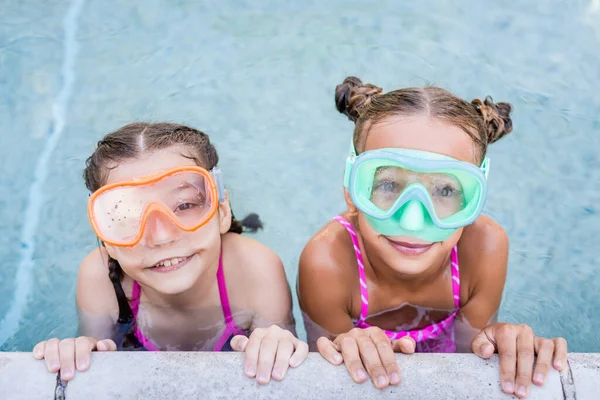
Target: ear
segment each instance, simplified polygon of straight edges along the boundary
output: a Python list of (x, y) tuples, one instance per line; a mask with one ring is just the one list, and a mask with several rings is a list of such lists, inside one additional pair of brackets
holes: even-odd
[(344, 196), (345, 200), (348, 210), (351, 215), (354, 215), (358, 214), (358, 210), (354, 204), (349, 193), (345, 187), (344, 190)]
[(231, 207), (229, 201), (228, 193), (225, 189), (225, 202), (219, 203), (217, 216), (218, 218), (220, 233), (223, 234), (227, 233), (231, 227), (232, 217)]

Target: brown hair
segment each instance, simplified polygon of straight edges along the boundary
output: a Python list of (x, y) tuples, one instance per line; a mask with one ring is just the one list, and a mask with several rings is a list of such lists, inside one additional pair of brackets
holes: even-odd
[(353, 141), (357, 153), (362, 151), (368, 132), (371, 127), (387, 117), (399, 115), (403, 116), (424, 115), (444, 120), (463, 129), (473, 140), (479, 148), (478, 157), (480, 161), (484, 158), (488, 146), (512, 131), (512, 122), (510, 118), (512, 107), (509, 103), (494, 103), (491, 97), (486, 97), (484, 101), (476, 99), (470, 103), (441, 88), (433, 86), (418, 88), (406, 88), (382, 94), (382, 89), (372, 84), (365, 84), (357, 77), (348, 77), (335, 89), (335, 99), (337, 110), (347, 116), (355, 125)]
[[(121, 162), (139, 157), (146, 152), (169, 148), (175, 145), (183, 145), (189, 153), (182, 155), (195, 161), (197, 165), (211, 171), (218, 163), (218, 154), (208, 135), (191, 127), (172, 123), (146, 123), (139, 122), (126, 125), (107, 135), (99, 141), (95, 150), (87, 160), (83, 175), (87, 189), (92, 193), (106, 184), (110, 170), (114, 168)], [(119, 323), (127, 323), (132, 321), (133, 316), (127, 299), (121, 284), (123, 276), (123, 271), (117, 260), (110, 258), (108, 262), (109, 270), (109, 277), (115, 289), (119, 306)], [(228, 232), (241, 233), (248, 231), (255, 232), (263, 226), (257, 214), (250, 214), (241, 221), (236, 220), (232, 212), (231, 226)], [(125, 336), (125, 342), (134, 347), (139, 347), (139, 344), (133, 335), (129, 334)]]

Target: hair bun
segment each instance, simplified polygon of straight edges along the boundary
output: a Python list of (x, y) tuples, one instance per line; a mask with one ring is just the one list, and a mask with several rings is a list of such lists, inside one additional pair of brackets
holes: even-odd
[(356, 122), (360, 116), (360, 112), (369, 105), (374, 97), (382, 92), (381, 88), (371, 84), (365, 84), (357, 77), (349, 76), (342, 83), (336, 86), (335, 95), (335, 101), (337, 110), (341, 113), (346, 115), (351, 121)]
[(483, 102), (479, 99), (475, 99), (471, 103), (481, 115), (487, 130), (487, 135), (488, 143), (490, 144), (495, 142), (512, 131), (513, 125), (510, 116), (512, 109), (512, 105), (504, 102), (494, 103), (491, 97), (487, 96)]

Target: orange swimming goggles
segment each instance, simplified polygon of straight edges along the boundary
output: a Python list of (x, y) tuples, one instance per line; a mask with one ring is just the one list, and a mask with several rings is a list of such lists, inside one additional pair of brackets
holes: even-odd
[(142, 238), (148, 216), (154, 212), (160, 212), (165, 215), (177, 226), (184, 231), (191, 232), (206, 224), (215, 214), (219, 203), (225, 201), (225, 193), (220, 170), (216, 167), (209, 171), (197, 166), (187, 166), (173, 169), (151, 176), (133, 180), (120, 182), (104, 186), (92, 194), (88, 203), (88, 215), (93, 229), (97, 236), (105, 243), (116, 246), (131, 247), (139, 243)]

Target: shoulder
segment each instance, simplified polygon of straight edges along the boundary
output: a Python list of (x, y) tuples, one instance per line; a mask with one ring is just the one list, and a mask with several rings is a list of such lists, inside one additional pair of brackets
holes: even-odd
[(118, 304), (113, 286), (108, 273), (108, 255), (104, 249), (98, 247), (91, 251), (83, 260), (79, 266), (77, 284), (77, 303), (79, 308), (83, 311), (94, 314), (118, 314)]
[(330, 305), (334, 305), (350, 310), (351, 290), (356, 284), (357, 267), (351, 239), (345, 228), (339, 223), (335, 221), (330, 221), (317, 232), (307, 243), (302, 252), (299, 260), (298, 293), (301, 306), (309, 311), (313, 308), (318, 308), (325, 302)]
[(279, 256), (271, 249), (257, 240), (235, 233), (228, 233), (223, 236), (223, 241), (224, 257), (228, 258), (235, 263), (240, 270), (247, 276), (262, 276), (265, 274), (269, 275), (284, 276), (283, 264)]
[(236, 233), (228, 233), (223, 236), (223, 255), (225, 274), (228, 288), (231, 287), (230, 296), (249, 306), (255, 310), (266, 309), (268, 304), (279, 304), (277, 308), (291, 309), (291, 296), (287, 279), (283, 264), (279, 256), (270, 248), (256, 240)]
[(461, 281), (468, 282), (471, 291), (477, 286), (484, 282), (488, 283), (495, 282), (503, 287), (508, 265), (509, 243), (508, 237), (505, 231), (498, 223), (488, 216), (482, 215), (471, 225), (465, 228), (462, 236), (459, 242), (459, 259), (461, 271)]
[(483, 215), (472, 224), (465, 228), (462, 236), (459, 242), (459, 246), (463, 245), (460, 249), (470, 256), (475, 256), (480, 259), (486, 258), (492, 256), (500, 256), (508, 254), (508, 248), (509, 244), (508, 237), (503, 227), (490, 217)]

